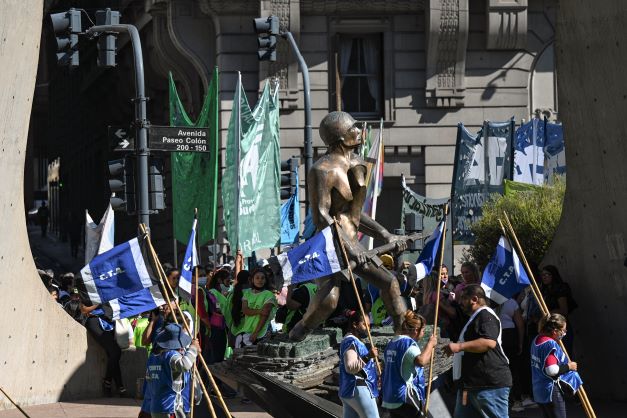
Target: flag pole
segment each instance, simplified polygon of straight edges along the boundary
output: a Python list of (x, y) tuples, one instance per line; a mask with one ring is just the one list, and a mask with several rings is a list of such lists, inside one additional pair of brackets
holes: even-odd
[[(505, 224), (515, 244), (516, 249), (531, 280), (533, 294), (540, 307), (544, 316), (551, 314), (543, 297), (533, 273), (529, 266), (512, 224), (506, 211), (504, 211)], [(596, 415), (588, 398), (586, 391), (582, 385), (577, 392), (588, 418), (596, 418)], [(569, 362), (571, 361), (570, 357), (562, 341), (557, 341)]]
[(0, 391), (25, 417), (30, 418), (30, 416), (8, 395), (0, 385)]
[[(174, 294), (173, 290), (166, 278), (165, 273), (154, 248), (151, 241), (150, 236), (146, 234), (146, 229), (145, 225), (140, 224), (140, 229), (142, 233), (146, 235), (147, 240), (151, 253), (156, 265), (159, 275), (160, 284), (164, 287), (164, 294), (168, 306), (172, 306), (169, 294), (175, 295)], [(203, 367), (211, 382), (214, 390), (217, 395), (221, 405), (227, 416), (231, 416), (214, 379), (202, 355), (196, 356), (199, 358)], [(208, 393), (206, 388), (200, 377), (198, 370), (195, 373), (199, 380), (203, 393), (207, 399), (208, 406), (212, 414), (212, 418), (217, 418), (213, 406), (210, 401)], [(178, 301), (175, 298), (173, 301), (176, 308), (178, 309), (182, 316), (182, 323), (185, 330), (186, 330), (190, 336), (192, 333), (185, 317), (182, 313), (182, 310), (179, 305)], [(176, 324), (179, 324), (175, 314), (173, 315)]]
[[(200, 328), (198, 321), (198, 267), (199, 266), (195, 265), (195, 275), (194, 312), (194, 328), (193, 332), (194, 334), (194, 339), (199, 334), (198, 332)], [(190, 412), (191, 418), (194, 418), (194, 406), (195, 384), (196, 373), (194, 372), (192, 376), (191, 396), (191, 400), (190, 404), (191, 410)], [(198, 210), (196, 207), (194, 210), (194, 214), (196, 221), (196, 231), (198, 231)], [(194, 239), (195, 238), (193, 243), (194, 247), (192, 251), (192, 255), (197, 248), (196, 244), (197, 234), (196, 232)], [(197, 368), (197, 362), (196, 361), (192, 367), (196, 370)]]
[[(443, 265), (443, 259), (446, 240), (446, 235), (447, 219), (449, 207), (447, 202), (444, 208), (443, 228), (440, 243), (439, 265), (438, 268), (436, 291), (436, 302), (434, 318), (434, 323), (432, 331), (432, 335), (436, 335), (438, 322), (441, 286), (441, 273)], [(429, 372), (425, 404), (425, 416), (428, 416), (428, 412), (430, 400), (430, 395), (432, 383), (433, 370), (435, 354), (435, 347), (431, 352)]]
[[(361, 314), (364, 319), (366, 318), (365, 312), (361, 300), (361, 296), (357, 288), (355, 279), (353, 275), (349, 260), (341, 234), (338, 221), (334, 218), (334, 224), (336, 232), (342, 251), (343, 255), (347, 268), (349, 272), (350, 280), (352, 284), (358, 303)], [(371, 348), (375, 348), (375, 346), (371, 336), (370, 327), (367, 321), (363, 321), (365, 322), (368, 338), (371, 345)], [(377, 369), (380, 377), (382, 372), (378, 357), (376, 355), (374, 358)]]

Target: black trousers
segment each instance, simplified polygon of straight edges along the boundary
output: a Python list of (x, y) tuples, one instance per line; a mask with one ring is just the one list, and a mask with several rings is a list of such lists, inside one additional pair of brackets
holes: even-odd
[(100, 320), (96, 317), (89, 317), (86, 321), (85, 325), (87, 329), (101, 347), (105, 350), (107, 357), (107, 364), (105, 378), (106, 381), (114, 380), (118, 388), (123, 387), (122, 376), (121, 378), (120, 360), (122, 351), (115, 340), (115, 335), (114, 331), (104, 331), (100, 325)]

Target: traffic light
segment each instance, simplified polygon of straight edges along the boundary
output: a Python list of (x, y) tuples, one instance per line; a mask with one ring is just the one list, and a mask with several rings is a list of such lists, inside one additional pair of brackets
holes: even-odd
[(125, 158), (108, 161), (108, 166), (110, 177), (109, 182), (110, 192), (117, 194), (111, 197), (110, 202), (113, 209), (118, 210), (125, 211), (129, 214), (133, 214), (136, 208), (135, 203), (134, 167), (134, 158), (131, 156), (126, 156)]
[[(97, 64), (101, 67), (116, 67), (116, 46), (117, 34), (113, 33), (103, 33), (98, 37), (97, 46), (98, 51)], [(110, 8), (96, 11), (96, 26), (107, 25), (115, 25), (119, 24), (120, 18), (120, 13), (117, 11), (112, 11)]]
[(298, 185), (298, 170), (300, 162), (299, 157), (293, 157), (289, 159), (281, 162), (281, 178), (280, 193), (281, 199), (289, 199), (295, 192)]
[(57, 63), (64, 66), (79, 67), (78, 34), (82, 31), (81, 20), (81, 11), (71, 8), (70, 11), (52, 14), (50, 16), (54, 32), (56, 37), (57, 49)]
[[(404, 220), (405, 230), (405, 234), (410, 234), (418, 232), (422, 232), (424, 228), (423, 223), (424, 216), (420, 214), (412, 213), (407, 213)], [(408, 243), (407, 250), (411, 252), (418, 251), (422, 250), (423, 246), (423, 239), (419, 239)]]
[(258, 59), (261, 61), (267, 60), (272, 61), (276, 61), (276, 53), (277, 37), (279, 34), (279, 20), (277, 16), (270, 16), (266, 18), (254, 18), (253, 23), (255, 32), (259, 35), (258, 40)]
[(154, 211), (165, 210), (165, 198), (163, 176), (162, 174), (164, 170), (164, 160), (161, 158), (151, 157), (149, 167), (149, 209)]

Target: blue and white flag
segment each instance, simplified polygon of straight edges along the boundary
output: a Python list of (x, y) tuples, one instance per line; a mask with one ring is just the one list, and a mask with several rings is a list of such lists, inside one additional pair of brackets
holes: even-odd
[(97, 315), (102, 315), (111, 320), (116, 320), (131, 317), (146, 312), (150, 311), (166, 303), (158, 285), (142, 289), (137, 292), (103, 303), (101, 307), (93, 311), (92, 314)]
[(198, 260), (195, 237), (196, 237), (197, 218), (194, 218), (194, 220), (190, 236), (184, 258), (179, 281), (179, 287), (182, 291), (185, 298), (190, 299), (192, 294), (192, 278), (193, 270), (198, 264)]
[(420, 280), (429, 275), (434, 267), (439, 254), (438, 253), (443, 232), (444, 222), (441, 221), (426, 242), (425, 240), (424, 246), (416, 262), (416, 268), (417, 280)]
[(332, 229), (330, 225), (318, 233), (304, 243), (287, 252), (281, 254), (275, 257), (271, 257), (268, 261), (274, 272), (282, 272), (283, 280), (283, 286), (305, 282), (333, 274), (342, 270), (338, 256), (335, 248)]
[(486, 296), (498, 304), (502, 304), (506, 301), (525, 288), (530, 285), (530, 281), (523, 266), (520, 261), (517, 254), (506, 237), (501, 236), (495, 254), (485, 269), (483, 275), (481, 285), (485, 292)]
[(298, 243), (300, 228), (300, 209), (298, 197), (299, 196), (298, 177), (298, 172), (297, 169), (294, 173), (296, 180), (295, 192), (290, 197), (281, 207), (281, 239), (280, 243), (283, 245), (288, 244)]
[(127, 295), (131, 294), (152, 286), (158, 282), (145, 248), (145, 239), (134, 238), (107, 251), (94, 257), (91, 262), (81, 269), (81, 276), (77, 284), (84, 300), (86, 305), (100, 304)]

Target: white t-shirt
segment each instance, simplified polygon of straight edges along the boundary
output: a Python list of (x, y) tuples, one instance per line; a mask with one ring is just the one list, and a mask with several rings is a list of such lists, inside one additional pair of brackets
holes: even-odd
[(515, 324), (513, 320), (513, 316), (515, 312), (519, 307), (518, 303), (513, 299), (509, 298), (506, 302), (502, 304), (498, 315), (501, 322), (502, 329), (515, 328)]

